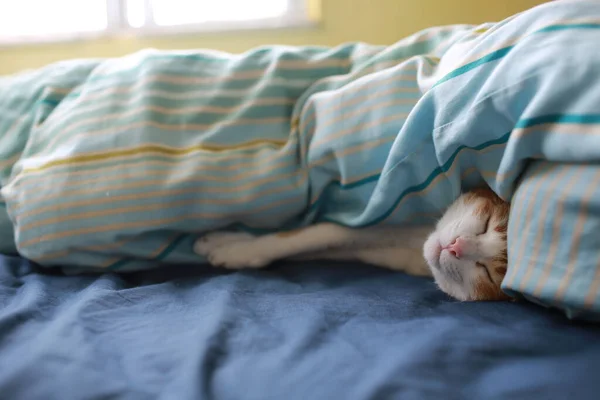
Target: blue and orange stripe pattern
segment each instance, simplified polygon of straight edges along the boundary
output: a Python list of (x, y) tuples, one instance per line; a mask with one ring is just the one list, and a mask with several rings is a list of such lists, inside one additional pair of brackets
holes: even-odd
[[(551, 305), (576, 304), (575, 308), (600, 311), (598, 256), (588, 249), (594, 241), (583, 234), (594, 224), (596, 178), (595, 165), (600, 158), (600, 92), (596, 78), (600, 63), (596, 42), (600, 31), (600, 2), (574, 0), (548, 3), (496, 24), (445, 26), (423, 31), (387, 47), (356, 43), (335, 47), (266, 47), (238, 55), (205, 51), (171, 52), (145, 51), (118, 59), (65, 62), (36, 71), (0, 79), (0, 186), (5, 208), (0, 208), (0, 231), (7, 239), (0, 250), (17, 252), (43, 265), (91, 269), (134, 270), (172, 263), (202, 261), (190, 250), (193, 239), (205, 231), (229, 227), (260, 232), (297, 227), (317, 221), (329, 221), (349, 226), (430, 222), (464, 190), (484, 183), (514, 204), (509, 225), (509, 271), (503, 289)], [(572, 243), (575, 253), (564, 250), (562, 243)]]

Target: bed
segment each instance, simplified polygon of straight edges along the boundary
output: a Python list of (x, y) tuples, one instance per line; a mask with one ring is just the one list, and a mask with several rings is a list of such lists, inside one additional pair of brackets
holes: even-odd
[[(239, 55), (197, 51), (173, 52), (145, 51), (118, 59), (69, 61), (0, 80), (0, 254), (0, 268), (0, 398), (17, 399), (399, 399), (520, 399), (594, 399), (600, 391), (600, 326), (581, 321), (600, 321), (600, 130), (597, 39), (600, 3), (582, 0), (549, 3), (497, 24), (439, 27), (425, 30), (388, 47), (354, 43), (336, 47), (264, 47)], [(208, 268), (193, 250), (193, 241), (205, 232), (226, 227), (255, 231), (285, 230), (325, 221), (356, 227), (387, 223), (432, 222), (463, 190), (483, 183), (512, 204), (508, 233), (508, 271), (502, 289), (519, 301), (503, 303), (460, 303), (450, 300), (429, 280), (350, 263), (283, 263), (262, 271), (226, 273)]]
[(43, 270), (17, 257), (1, 257), (0, 270), (0, 392), (5, 399), (261, 399), (545, 399), (595, 399), (600, 389), (600, 328), (570, 321), (564, 315), (527, 303), (460, 303), (450, 300), (428, 280), (359, 265), (326, 263), (281, 264), (269, 270), (227, 274), (190, 266), (123, 275), (64, 276), (59, 272)]

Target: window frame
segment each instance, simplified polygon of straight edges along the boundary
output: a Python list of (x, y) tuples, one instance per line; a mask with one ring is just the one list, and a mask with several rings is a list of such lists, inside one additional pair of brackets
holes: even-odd
[(317, 0), (287, 0), (289, 4), (287, 13), (279, 17), (241, 21), (210, 22), (165, 26), (160, 26), (155, 24), (152, 19), (151, 8), (147, 0), (147, 17), (146, 24), (139, 28), (130, 26), (127, 21), (126, 6), (126, 0), (105, 0), (107, 4), (107, 29), (99, 31), (77, 31), (73, 32), (9, 38), (0, 38), (0, 47), (59, 43), (92, 40), (107, 38), (113, 38), (121, 36), (135, 36), (140, 38), (159, 37), (181, 35), (204, 34), (258, 30), (271, 30), (315, 27), (318, 23), (318, 18), (314, 17), (311, 12)]

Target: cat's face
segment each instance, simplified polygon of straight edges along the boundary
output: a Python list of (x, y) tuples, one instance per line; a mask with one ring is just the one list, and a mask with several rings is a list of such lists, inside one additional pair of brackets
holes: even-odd
[(481, 300), (509, 300), (508, 296), (501, 291), (500, 286), (506, 273), (507, 259), (506, 233), (509, 210), (509, 205), (488, 189), (478, 189), (461, 195), (449, 208), (438, 223), (435, 230), (429, 237), (424, 246), (424, 256), (440, 289), (456, 299), (464, 301)]

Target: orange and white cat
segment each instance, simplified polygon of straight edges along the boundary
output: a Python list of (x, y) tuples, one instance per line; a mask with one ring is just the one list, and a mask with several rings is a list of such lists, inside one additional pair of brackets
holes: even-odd
[(507, 259), (506, 231), (510, 206), (489, 189), (476, 189), (462, 195), (448, 208), (435, 227), (414, 227), (386, 226), (363, 228), (348, 228), (329, 223), (320, 223), (293, 231), (255, 236), (247, 233), (231, 232), (216, 232), (207, 234), (196, 241), (194, 248), (196, 253), (207, 257), (210, 265), (231, 269), (260, 268), (280, 259), (316, 259), (357, 260), (374, 265), (404, 272), (414, 275), (431, 276), (442, 291), (461, 301), (476, 300), (509, 300), (508, 296), (501, 291), (500, 285), (506, 273)]

